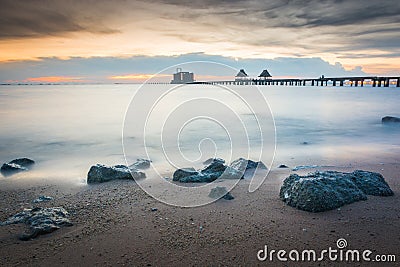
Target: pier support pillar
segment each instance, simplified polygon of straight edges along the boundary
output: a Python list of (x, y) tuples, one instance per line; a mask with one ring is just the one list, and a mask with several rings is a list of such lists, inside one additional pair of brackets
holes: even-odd
[(312, 80), (311, 83), (312, 86), (314, 86), (314, 80)]
[(389, 87), (390, 81), (391, 80), (387, 79), (385, 81), (385, 87)]
[(376, 87), (376, 81), (375, 78), (372, 82), (372, 87)]
[(361, 87), (365, 86), (364, 85), (364, 79), (362, 79), (361, 82)]
[(340, 80), (340, 86), (344, 86), (344, 80)]
[(397, 81), (396, 87), (400, 87), (400, 78), (398, 78)]
[(355, 83), (355, 87), (358, 87), (358, 80), (354, 81)]

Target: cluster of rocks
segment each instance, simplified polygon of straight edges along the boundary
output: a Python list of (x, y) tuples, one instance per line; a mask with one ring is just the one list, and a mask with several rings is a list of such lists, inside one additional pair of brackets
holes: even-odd
[(335, 209), (347, 204), (362, 200), (367, 200), (367, 195), (382, 196), (392, 196), (393, 192), (388, 185), (381, 174), (367, 171), (357, 170), (351, 173), (332, 171), (317, 172), (302, 176), (296, 174), (292, 174), (285, 179), (280, 191), (280, 198), (289, 205), (298, 209), (313, 212), (320, 212)]
[(30, 226), (31, 232), (20, 235), (20, 240), (26, 241), (41, 235), (53, 232), (63, 226), (73, 226), (68, 217), (68, 213), (63, 207), (59, 207), (45, 208), (37, 207), (32, 209), (25, 209), (9, 218), (5, 221), (0, 224), (1, 225), (6, 225), (13, 224), (24, 223)]
[(1, 172), (4, 176), (8, 176), (22, 171), (27, 171), (35, 162), (34, 160), (27, 158), (19, 158), (11, 161), (2, 165), (0, 169)]
[(196, 170), (193, 168), (184, 168), (178, 169), (174, 172), (173, 177), (173, 181), (185, 183), (208, 183), (214, 181), (219, 178), (224, 179), (242, 179), (247, 170), (248, 171), (256, 170), (257, 168), (268, 169), (262, 162), (256, 162), (242, 158), (240, 158), (232, 162), (229, 166), (225, 165), (225, 161), (222, 159), (216, 158), (214, 159), (210, 159), (204, 162), (210, 164), (201, 170)]
[(137, 179), (141, 179), (146, 177), (145, 173), (138, 169), (145, 169), (150, 167), (151, 161), (146, 159), (137, 159), (137, 161), (130, 166), (122, 165), (108, 166), (101, 164), (97, 164), (90, 167), (87, 177), (87, 183), (100, 183), (107, 182), (112, 180), (125, 179), (132, 180)]

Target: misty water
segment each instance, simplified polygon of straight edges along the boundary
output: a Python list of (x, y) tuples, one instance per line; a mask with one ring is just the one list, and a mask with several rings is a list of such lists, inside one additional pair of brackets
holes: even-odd
[[(147, 157), (146, 152), (162, 174), (172, 175), (174, 168), (192, 162), (191, 166), (200, 167), (202, 161), (212, 156), (223, 157), (229, 161), (240, 155), (258, 158), (258, 151), (247, 151), (248, 146), (255, 148), (261, 146), (259, 128), (253, 123), (254, 116), (237, 96), (231, 97), (219, 87), (200, 85), (187, 85), (158, 104), (149, 118), (143, 118), (142, 113), (132, 113), (136, 109), (128, 108), (133, 95), (137, 92), (139, 85), (126, 84), (122, 85), (56, 85), (0, 86), (0, 162), (7, 162), (18, 157), (29, 157), (37, 162), (33, 170), (2, 178), (17, 180), (29, 179), (80, 184), (85, 182), (87, 173), (91, 165), (98, 163), (109, 164), (125, 164), (124, 150), (122, 144), (124, 138), (126, 156), (128, 163), (139, 157)], [(255, 107), (254, 112), (265, 113), (260, 118), (265, 119), (266, 147), (261, 159), (274, 169), (281, 163), (291, 166), (319, 164), (336, 166), (360, 162), (379, 163), (383, 158), (395, 160), (400, 150), (400, 125), (381, 125), (381, 118), (386, 115), (400, 116), (400, 88), (308, 87), (260, 86), (260, 90), (270, 105), (273, 119), (269, 119), (269, 109), (263, 105), (259, 95), (253, 95), (248, 86), (236, 86), (235, 90)], [(154, 88), (142, 93), (145, 99), (153, 99), (150, 95), (168, 90), (171, 85), (150, 85)], [(197, 116), (204, 112), (208, 118), (214, 114), (221, 125), (210, 119), (195, 120), (182, 127), (190, 116)], [(190, 107), (170, 114), (167, 109), (172, 109), (189, 99), (198, 101), (186, 103)], [(242, 136), (236, 140), (235, 136), (244, 134), (241, 126), (231, 113), (240, 115), (245, 124), (246, 138)], [(206, 95), (226, 103), (227, 107), (206, 101), (198, 100)], [(146, 119), (150, 119), (145, 133), (146, 141), (142, 140), (143, 128), (140, 124)], [(125, 114), (129, 123), (123, 135)], [(276, 137), (271, 133), (276, 125)], [(272, 150), (276, 139), (276, 153)], [(159, 130), (166, 120), (166, 127)], [(188, 110), (197, 110), (192, 115)]]

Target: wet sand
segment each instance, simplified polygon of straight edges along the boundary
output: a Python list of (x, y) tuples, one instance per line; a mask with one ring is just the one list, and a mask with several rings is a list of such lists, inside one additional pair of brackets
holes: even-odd
[[(336, 248), (336, 241), (340, 238), (346, 238), (349, 248), (363, 250), (368, 249), (378, 254), (396, 254), (397, 264), (400, 259), (400, 163), (374, 164), (359, 163), (349, 168), (328, 168), (332, 170), (349, 171), (360, 169), (381, 172), (396, 195), (389, 197), (378, 197), (368, 196), (368, 200), (350, 204), (339, 209), (321, 213), (311, 213), (295, 209), (284, 204), (278, 196), (283, 179), (291, 173), (291, 169), (273, 169), (262, 186), (253, 193), (248, 193), (248, 181), (242, 180), (231, 192), (235, 200), (220, 200), (209, 205), (195, 208), (181, 208), (165, 205), (151, 198), (132, 181), (115, 181), (102, 184), (68, 188), (54, 185), (37, 185), (14, 188), (8, 183), (1, 188), (0, 211), (1, 222), (24, 208), (32, 207), (31, 201), (41, 194), (52, 196), (55, 200), (35, 205), (44, 207), (61, 206), (69, 211), (74, 226), (63, 228), (50, 234), (44, 235), (30, 241), (19, 241), (17, 236), (28, 229), (23, 225), (0, 226), (0, 266), (53, 266), (63, 264), (67, 266), (113, 266), (117, 265), (140, 266), (289, 266), (332, 265), (327, 261), (301, 264), (297, 262), (281, 263), (275, 259), (273, 263), (257, 261), (257, 252), (266, 245), (271, 249), (299, 250), (306, 249), (322, 250), (331, 247)], [(386, 263), (378, 266), (396, 266)], [(356, 266), (364, 263), (352, 263)], [(390, 162), (399, 162), (395, 159)]]

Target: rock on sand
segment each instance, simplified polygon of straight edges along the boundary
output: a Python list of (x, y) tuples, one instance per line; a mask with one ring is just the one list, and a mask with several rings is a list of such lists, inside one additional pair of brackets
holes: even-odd
[(338, 172), (334, 171), (317, 172), (309, 174), (305, 176), (300, 176), (296, 174), (292, 174), (285, 179), (280, 191), (280, 198), (290, 206), (303, 210), (313, 212), (318, 212), (330, 210), (358, 201), (367, 199), (367, 195), (389, 196), (394, 194), (380, 173), (376, 173), (358, 170), (351, 173)]
[(87, 183), (101, 183), (119, 179), (138, 179), (146, 177), (144, 173), (136, 169), (127, 167), (128, 166), (122, 165), (108, 166), (100, 164), (95, 164), (97, 165), (92, 166), (89, 171), (87, 177)]

